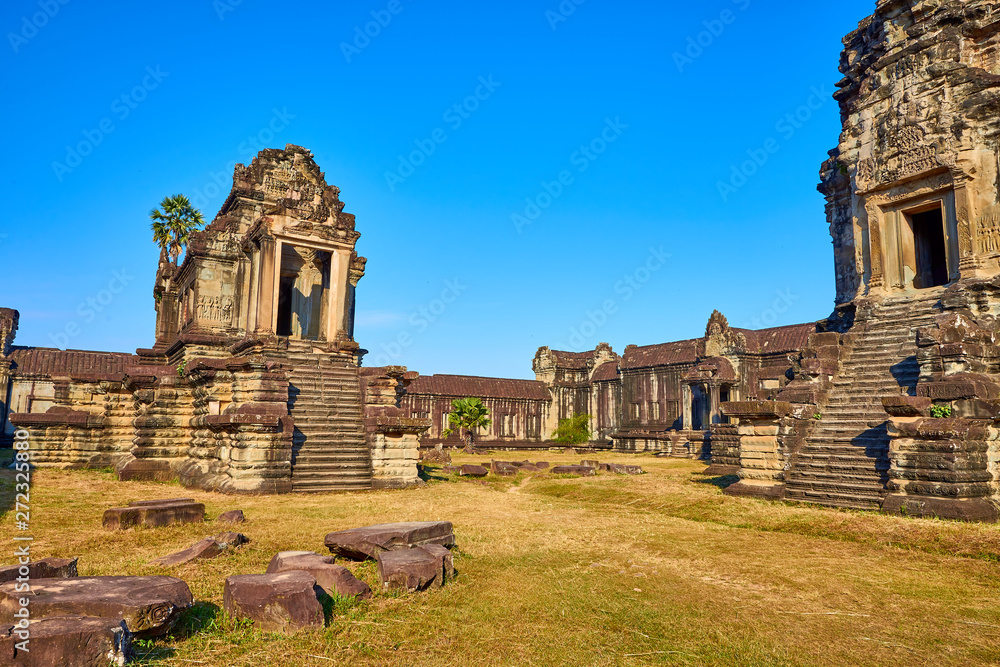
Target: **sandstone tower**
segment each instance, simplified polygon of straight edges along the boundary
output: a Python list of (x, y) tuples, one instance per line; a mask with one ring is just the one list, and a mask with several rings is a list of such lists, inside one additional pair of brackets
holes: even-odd
[(364, 352), (354, 340), (354, 298), (367, 260), (357, 255), (355, 221), (306, 149), (289, 144), (284, 150), (262, 150), (248, 166), (236, 165), (232, 190), (215, 219), (203, 231), (193, 233), (180, 266), (161, 253), (153, 291), (156, 313), (156, 344), (133, 355), (12, 346), (18, 320), (17, 311), (0, 310), (0, 379), (7, 390), (2, 418), (32, 434), (33, 461), (39, 465), (79, 467), (113, 466), (122, 479), (180, 479), (185, 485), (234, 492), (272, 492), (357, 490), (416, 483), (417, 435), (430, 425), (423, 420), (402, 419), (396, 394), (417, 375), (397, 367), (361, 377), (359, 367)]
[(839, 144), (822, 167), (820, 191), (825, 194), (836, 267), (836, 309), (799, 358), (795, 380), (772, 402), (729, 403), (727, 413), (739, 419), (741, 481), (730, 490), (851, 508), (878, 509), (948, 517), (996, 520), (1000, 456), (995, 425), (1000, 412), (1000, 351), (996, 316), (1000, 309), (1000, 114), (1000, 31), (993, 2), (880, 0), (875, 13), (846, 38), (840, 68), (845, 77), (837, 86), (843, 126)]

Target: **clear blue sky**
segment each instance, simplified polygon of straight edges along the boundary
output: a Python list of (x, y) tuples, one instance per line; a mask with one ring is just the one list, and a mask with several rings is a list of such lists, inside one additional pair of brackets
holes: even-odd
[[(5, 214), (0, 222), (0, 305), (21, 310), (19, 345), (56, 346), (69, 326), (71, 348), (129, 351), (153, 344), (153, 281), (158, 251), (150, 240), (148, 211), (168, 194), (196, 196), (208, 218), (214, 217), (231, 183), (231, 163), (248, 161), (259, 147), (296, 143), (311, 149), (357, 221), (359, 253), (370, 258), (358, 292), (357, 340), (371, 351), (368, 362), (403, 364), (422, 372), (531, 377), (530, 361), (539, 345), (587, 350), (606, 340), (616, 349), (699, 336), (715, 307), (735, 325), (779, 325), (820, 319), (831, 313), (834, 290), (832, 251), (822, 198), (815, 190), (819, 165), (839, 138), (839, 112), (833, 99), (842, 37), (875, 8), (872, 0), (806, 4), (759, 0), (676, 3), (586, 1), (579, 5), (557, 0), (301, 2), (268, 3), (257, 0), (110, 2), (11, 0), (0, 11), (5, 155), (0, 170)], [(745, 182), (732, 171), (755, 156), (762, 165), (745, 164)]]

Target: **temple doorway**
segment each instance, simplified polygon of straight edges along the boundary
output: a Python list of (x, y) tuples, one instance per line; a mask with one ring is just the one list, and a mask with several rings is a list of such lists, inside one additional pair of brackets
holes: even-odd
[(916, 260), (916, 276), (914, 280), (914, 288), (923, 289), (948, 284), (949, 276), (944, 228), (943, 209), (938, 205), (932, 209), (914, 213), (908, 213), (906, 217), (913, 232)]
[(278, 293), (276, 333), (280, 336), (317, 340), (324, 338), (330, 285), (330, 256), (327, 252), (284, 245), (282, 249)]

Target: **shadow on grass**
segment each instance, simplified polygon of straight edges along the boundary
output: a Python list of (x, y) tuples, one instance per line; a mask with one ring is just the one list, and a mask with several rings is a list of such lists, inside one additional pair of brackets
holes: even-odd
[(418, 466), (418, 477), (425, 482), (437, 481), (448, 481), (450, 477), (441, 471), (442, 466), (433, 466), (422, 464)]
[(709, 484), (717, 487), (721, 489), (724, 489), (733, 484), (737, 483), (740, 479), (738, 475), (727, 475), (723, 476), (693, 480), (697, 483), (702, 484)]

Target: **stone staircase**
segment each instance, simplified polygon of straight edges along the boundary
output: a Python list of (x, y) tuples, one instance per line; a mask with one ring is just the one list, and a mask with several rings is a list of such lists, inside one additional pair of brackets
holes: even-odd
[(368, 490), (372, 488), (372, 467), (370, 451), (365, 439), (362, 400), (357, 367), (347, 358), (333, 354), (314, 352), (311, 342), (291, 340), (289, 344), (288, 361), (294, 368), (289, 393), (289, 410), (295, 422), (292, 456), (292, 486), (294, 492), (327, 492)]
[(786, 477), (785, 500), (864, 510), (879, 509), (885, 496), (889, 469), (887, 424), (888, 418), (880, 401), (885, 396), (914, 395), (919, 375), (919, 365), (916, 358), (916, 329), (930, 325), (941, 310), (936, 304), (943, 289), (935, 289), (905, 298), (887, 299), (875, 307), (870, 319), (856, 322), (851, 332), (855, 337), (852, 350), (835, 379), (826, 401), (818, 410), (822, 418), (813, 423), (801, 450), (793, 456)]

